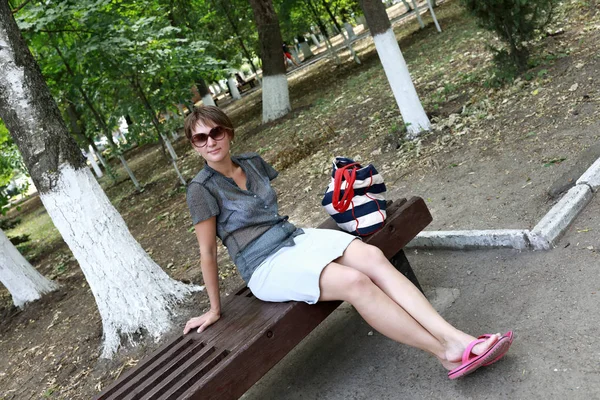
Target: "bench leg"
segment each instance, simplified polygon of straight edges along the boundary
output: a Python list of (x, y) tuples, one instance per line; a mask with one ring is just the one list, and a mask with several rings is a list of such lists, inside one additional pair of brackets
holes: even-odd
[(390, 259), (391, 264), (400, 272), (404, 275), (423, 293), (424, 292), (419, 283), (416, 276), (409, 263), (407, 259), (403, 250), (401, 250)]

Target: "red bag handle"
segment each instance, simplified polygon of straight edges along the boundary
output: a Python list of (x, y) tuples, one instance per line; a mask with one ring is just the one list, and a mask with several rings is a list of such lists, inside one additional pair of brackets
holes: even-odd
[[(339, 212), (343, 212), (347, 210), (351, 203), (354, 196), (353, 186), (356, 179), (356, 168), (361, 166), (357, 163), (352, 163), (337, 169), (334, 176), (334, 191), (333, 193), (332, 204), (335, 210)], [(347, 187), (341, 199), (340, 200), (340, 195), (342, 180), (343, 177), (347, 183)]]

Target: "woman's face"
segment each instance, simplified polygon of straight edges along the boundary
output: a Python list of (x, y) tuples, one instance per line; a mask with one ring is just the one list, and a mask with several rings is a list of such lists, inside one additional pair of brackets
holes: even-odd
[[(204, 146), (195, 145), (192, 141), (192, 147), (208, 162), (218, 162), (223, 160), (229, 153), (231, 141), (231, 135), (227, 129), (222, 139), (216, 140), (209, 135)], [(217, 125), (213, 123), (206, 126), (202, 121), (199, 121), (192, 130), (192, 138), (196, 135), (208, 135)]]

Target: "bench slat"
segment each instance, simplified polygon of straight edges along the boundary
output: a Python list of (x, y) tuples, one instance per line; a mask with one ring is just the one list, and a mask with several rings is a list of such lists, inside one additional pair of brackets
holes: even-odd
[[(183, 399), (236, 399), (245, 392), (341, 304), (341, 302), (323, 302), (313, 305), (298, 302), (270, 303), (260, 301), (254, 297), (249, 289), (243, 286), (223, 301), (221, 319), (202, 334), (194, 332), (160, 347), (152, 356), (144, 360), (98, 396), (96, 400)], [(422, 198), (414, 197), (408, 200), (402, 199), (387, 205), (388, 217), (383, 230), (363, 239), (367, 243), (378, 246), (395, 265), (402, 266), (403, 272), (419, 285), (401, 249), (431, 222), (432, 218)], [(325, 229), (339, 229), (331, 218), (318, 227)]]

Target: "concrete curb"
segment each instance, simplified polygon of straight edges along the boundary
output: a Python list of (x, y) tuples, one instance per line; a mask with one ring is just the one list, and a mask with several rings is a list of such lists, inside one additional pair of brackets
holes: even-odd
[(565, 232), (568, 227), (576, 217), (590, 201), (593, 197), (593, 193), (588, 185), (587, 184), (577, 185), (569, 190), (561, 199), (540, 221), (531, 232), (530, 240), (534, 250), (550, 249), (558, 238)]
[(515, 229), (483, 230), (439, 231), (426, 231), (422, 232), (406, 246), (407, 248), (452, 249), (462, 250), (469, 249), (498, 248), (511, 248), (521, 250), (529, 249), (534, 250), (546, 250), (551, 249), (559, 238), (567, 229), (577, 216), (591, 200), (600, 186), (600, 158), (598, 158), (577, 181), (575, 186), (568, 191), (550, 210), (531, 231)]
[(589, 186), (593, 192), (596, 192), (600, 186), (600, 159), (599, 157), (585, 173), (581, 175), (581, 177), (577, 180), (576, 185), (584, 185), (584, 184)]
[(405, 247), (422, 248), (464, 249), (473, 249), (490, 247), (495, 248), (506, 248), (525, 249), (529, 247), (529, 230), (506, 230), (475, 230), (453, 231), (426, 231), (422, 232)]

